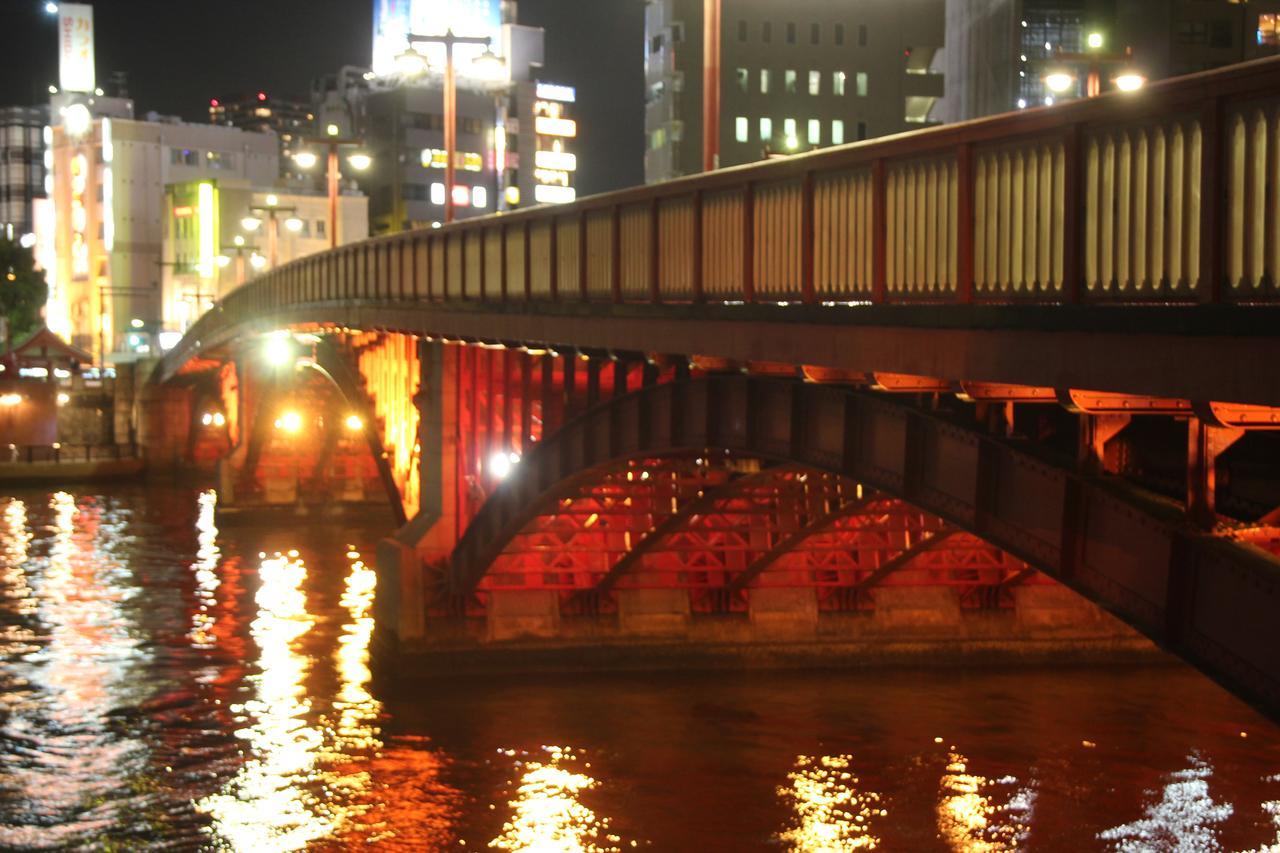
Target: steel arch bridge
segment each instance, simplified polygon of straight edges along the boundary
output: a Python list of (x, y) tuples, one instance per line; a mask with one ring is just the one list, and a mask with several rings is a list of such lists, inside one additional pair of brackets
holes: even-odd
[[(1104, 98), (864, 143), (580, 201), (367, 241), (276, 268), (223, 298), (164, 359), (155, 374), (157, 400), (214, 369), (237, 374), (246, 420), (265, 410), (250, 344), (277, 330), (314, 336), (345, 358), (386, 458), (381, 474), (410, 520), (388, 548), (380, 624), (413, 641), (431, 619), (489, 609), (509, 591), (547, 593), (567, 612), (600, 613), (645, 590), (685, 590), (693, 610), (732, 611), (764, 602), (770, 589), (805, 590), (803, 608), (856, 610), (897, 583), (954, 587), (964, 606), (998, 606), (1016, 589), (1052, 578), (1071, 587), (1254, 701), (1280, 708), (1280, 662), (1274, 617), (1280, 599), (1273, 469), (1227, 464), (1280, 426), (1276, 328), (1280, 193), (1280, 62), (1264, 61), (1157, 85), (1136, 98)], [(180, 398), (153, 418), (153, 446), (193, 423)], [(509, 480), (497, 476), (493, 454), (520, 456)], [(1176, 475), (1156, 457), (1167, 451), (1175, 429)], [(1237, 488), (1251, 470), (1259, 488)]]

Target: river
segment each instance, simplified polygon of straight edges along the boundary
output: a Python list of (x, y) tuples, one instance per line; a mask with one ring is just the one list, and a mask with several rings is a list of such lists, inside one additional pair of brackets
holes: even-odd
[(1080, 850), (1280, 850), (1280, 728), (1192, 670), (1174, 662), (1139, 667), (891, 670), (588, 677), (441, 684), (381, 697), (369, 678), (376, 528), (217, 528), (214, 493), (177, 487), (96, 487), (0, 496), (0, 849), (220, 849), (258, 851), (363, 847), (415, 850)]

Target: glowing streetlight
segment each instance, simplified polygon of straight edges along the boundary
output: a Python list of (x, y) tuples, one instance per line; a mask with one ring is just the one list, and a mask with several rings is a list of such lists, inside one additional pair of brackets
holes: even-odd
[(338, 136), (340, 132), (340, 127), (336, 124), (330, 123), (326, 125), (325, 131), (327, 136), (334, 137)]
[(263, 256), (255, 252), (250, 257), (250, 265), (255, 270), (261, 270), (267, 265), (267, 259)]
[(279, 200), (277, 195), (273, 194), (267, 194), (265, 198), (265, 202), (266, 206), (270, 207), (274, 207), (279, 204)]
[(395, 57), (397, 70), (402, 74), (409, 77), (420, 75), (428, 70), (428, 62), (425, 56), (411, 46)]
[(247, 231), (254, 232), (261, 226), (262, 222), (260, 218), (252, 216), (246, 216), (241, 219), (241, 226)]
[(318, 157), (314, 152), (303, 150), (295, 153), (294, 158), (295, 164), (300, 168), (304, 170), (309, 170), (315, 167), (318, 161)]
[(1044, 77), (1044, 82), (1047, 88), (1056, 93), (1061, 94), (1066, 92), (1074, 86), (1075, 82), (1075, 77), (1071, 74), (1065, 71), (1055, 71), (1048, 74)]
[(348, 162), (351, 167), (358, 171), (364, 171), (370, 168), (372, 164), (372, 157), (366, 153), (360, 152), (352, 153), (348, 158)]
[(57, 3), (53, 2), (47, 2), (44, 7), (46, 13), (50, 15), (56, 15), (59, 11)]
[(364, 425), (362, 420), (357, 414), (351, 414), (346, 417), (344, 424), (347, 430), (351, 432), (358, 432), (362, 430)]
[(304, 224), (303, 220), (295, 216), (285, 220), (285, 225), (286, 229), (293, 233), (299, 233), (302, 229)]
[(1087, 37), (1086, 41), (1088, 48), (1095, 50), (1102, 48), (1105, 42), (1103, 34), (1099, 32), (1090, 32)]
[(245, 238), (241, 235), (235, 235), (233, 238), (233, 242), (234, 246), (240, 248), (245, 246)]
[(1146, 79), (1144, 75), (1131, 71), (1119, 74), (1112, 80), (1118, 90), (1125, 92), (1131, 92), (1139, 90), (1145, 85)]

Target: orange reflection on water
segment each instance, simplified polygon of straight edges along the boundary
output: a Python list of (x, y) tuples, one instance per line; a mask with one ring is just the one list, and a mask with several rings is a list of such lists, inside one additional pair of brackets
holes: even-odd
[(332, 746), (336, 752), (376, 750), (382, 746), (374, 723), (382, 706), (367, 689), (372, 676), (369, 666), (369, 648), (374, 628), (372, 610), (376, 585), (376, 572), (364, 563), (359, 553), (353, 549), (346, 554), (350, 565), (340, 603), (347, 609), (351, 621), (343, 626), (334, 657), (340, 683), (333, 707), (338, 714)]
[(213, 817), (211, 830), (222, 843), (241, 850), (295, 850), (333, 833), (334, 825), (317, 810), (318, 798), (304, 783), (313, 779), (322, 744), (321, 731), (305, 722), (309, 706), (303, 681), (312, 662), (295, 648), (295, 642), (314, 626), (301, 585), (307, 574), (305, 566), (295, 551), (261, 560), (259, 571), (261, 585), (255, 598), (259, 611), (250, 631), (259, 648), (259, 673), (249, 678), (256, 690), (256, 697), (230, 710), (250, 723), (235, 734), (246, 742), (248, 755), (242, 767), (220, 792), (198, 801), (195, 808)]
[(1035, 794), (1025, 787), (1016, 791), (1002, 804), (993, 803), (994, 786), (1008, 786), (1018, 781), (1011, 777), (994, 780), (968, 772), (968, 758), (951, 750), (948, 764), (941, 780), (941, 797), (937, 810), (939, 835), (955, 850), (971, 853), (994, 853), (1017, 850), (1028, 836), (1031, 810)]
[[(572, 766), (580, 759), (579, 751), (569, 747), (543, 746), (548, 761), (518, 761), (515, 765), (523, 771), (514, 798), (507, 803), (514, 813), (504, 825), (502, 834), (487, 845), (492, 848), (515, 851), (565, 851), (569, 853), (605, 853), (620, 850), (620, 837), (609, 832), (609, 819), (598, 817), (595, 812), (581, 801), (581, 794), (596, 787), (599, 782)], [(507, 750), (504, 754), (514, 757), (515, 751)]]
[[(0, 594), (9, 601), (8, 608), (19, 615), (30, 615), (36, 611), (37, 603), (26, 578), (26, 564), (33, 535), (28, 526), (28, 515), (25, 503), (17, 498), (6, 501), (2, 515), (3, 525), (0, 529)], [(7, 641), (29, 641), (32, 636), (29, 631), (23, 631), (21, 640), (13, 633), (19, 630), (15, 625), (5, 631)]]
[(217, 543), (218, 531), (215, 522), (217, 498), (214, 490), (207, 490), (199, 495), (196, 523), (197, 537), (197, 554), (192, 566), (196, 582), (196, 609), (192, 614), (192, 624), (187, 636), (195, 648), (210, 649), (217, 646), (215, 610), (217, 606), (216, 590), (219, 586), (217, 571), (221, 553)]
[(797, 758), (795, 769), (787, 775), (792, 787), (778, 787), (778, 795), (791, 802), (797, 821), (794, 826), (778, 836), (793, 851), (843, 851), (876, 849), (881, 840), (870, 831), (872, 823), (888, 814), (880, 805), (880, 794), (858, 791), (859, 780), (850, 770), (852, 755), (814, 757), (801, 755)]

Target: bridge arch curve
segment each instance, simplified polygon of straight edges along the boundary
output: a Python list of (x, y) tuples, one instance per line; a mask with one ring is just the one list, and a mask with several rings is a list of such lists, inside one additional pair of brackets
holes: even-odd
[(450, 556), (446, 588), (455, 595), (471, 593), (504, 546), (536, 510), (574, 479), (590, 478), (629, 459), (723, 452), (842, 476), (915, 506), (1027, 563), (1109, 611), (1141, 633), (1248, 698), (1273, 707), (1280, 698), (1280, 656), (1266, 637), (1265, 595), (1255, 597), (1259, 613), (1236, 613), (1229, 620), (1194, 604), (1218, 596), (1240, 596), (1239, 587), (1264, 586), (1272, 595), (1280, 579), (1269, 557), (1248, 545), (1196, 534), (1183, 523), (1180, 509), (1105, 480), (1083, 476), (1063, 463), (885, 396), (844, 387), (738, 375), (714, 375), (651, 386), (611, 400), (570, 422), (531, 450), (487, 499)]

